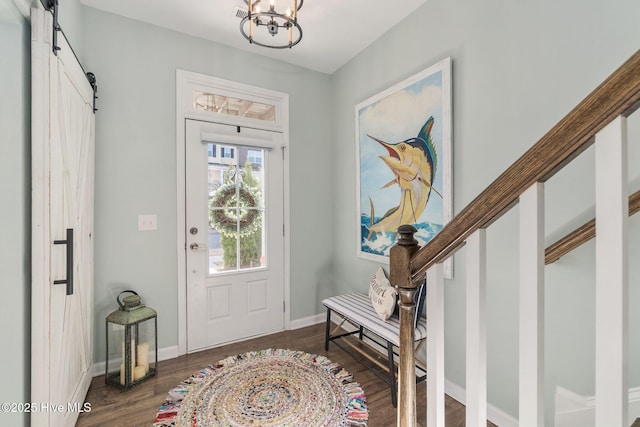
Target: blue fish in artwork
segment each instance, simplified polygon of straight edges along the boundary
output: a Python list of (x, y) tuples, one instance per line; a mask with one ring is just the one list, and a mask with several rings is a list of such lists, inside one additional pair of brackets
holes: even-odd
[(374, 204), (369, 196), (371, 213), (368, 240), (376, 232), (396, 232), (398, 227), (403, 224), (415, 224), (427, 205), (432, 190), (438, 192), (432, 187), (437, 167), (437, 153), (431, 137), (431, 131), (434, 123), (434, 119), (431, 115), (421, 128), (417, 136), (395, 143), (387, 143), (371, 135), (366, 135), (387, 149), (388, 156), (379, 156), (394, 174), (394, 179), (381, 188), (386, 188), (396, 184), (400, 187), (400, 201), (399, 205), (388, 210), (379, 221), (374, 222)]

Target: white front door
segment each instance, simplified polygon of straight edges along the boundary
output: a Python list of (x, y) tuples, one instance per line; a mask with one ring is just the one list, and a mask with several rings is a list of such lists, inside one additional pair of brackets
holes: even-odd
[(92, 377), (93, 349), (93, 285), (94, 127), (93, 92), (81, 67), (64, 37), (58, 37), (59, 49), (56, 56), (52, 52), (51, 34), (52, 24), (51, 13), (34, 8), (31, 15), (32, 29), (32, 327), (31, 402), (38, 407), (31, 410), (31, 426), (73, 426), (80, 412)]
[(284, 276), (283, 159), (281, 133), (228, 125), (186, 120), (185, 169), (186, 219), (185, 240), (187, 283), (187, 351), (192, 352), (230, 342), (278, 331), (284, 329)]

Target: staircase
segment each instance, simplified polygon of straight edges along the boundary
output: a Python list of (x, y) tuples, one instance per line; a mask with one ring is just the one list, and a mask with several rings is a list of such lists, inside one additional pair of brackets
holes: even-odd
[[(443, 263), (462, 247), (466, 247), (467, 296), (466, 379), (466, 426), (485, 426), (487, 417), (486, 261), (487, 257), (486, 230), (499, 218), (515, 206), (519, 205), (519, 399), (519, 426), (544, 426), (544, 267), (592, 237), (596, 239), (596, 365), (595, 370), (596, 426), (629, 426), (627, 404), (628, 290), (627, 267), (628, 263), (626, 233), (628, 215), (638, 210), (640, 196), (636, 193), (629, 199), (627, 171), (627, 118), (640, 107), (640, 51), (638, 51), (471, 202), (426, 245), (420, 249), (412, 236), (412, 226), (401, 226), (401, 238), (391, 252), (390, 281), (399, 288), (401, 313), (401, 331), (398, 411), (399, 426), (415, 426), (415, 384), (413, 378), (413, 297), (417, 284), (427, 275), (427, 376), (428, 380), (427, 422), (430, 427), (444, 427), (444, 286)], [(544, 243), (545, 231), (544, 216), (545, 182), (569, 164), (581, 153), (595, 144), (595, 218), (545, 250)]]

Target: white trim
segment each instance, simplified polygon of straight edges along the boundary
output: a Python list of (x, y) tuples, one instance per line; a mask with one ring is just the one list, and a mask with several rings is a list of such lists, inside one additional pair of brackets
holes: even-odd
[[(180, 107), (180, 103), (177, 101), (176, 112), (176, 154), (177, 174), (176, 178), (177, 186), (176, 197), (177, 195), (177, 219), (176, 223), (177, 229), (177, 271), (178, 275), (177, 279), (178, 327), (178, 353), (181, 355), (187, 353), (187, 313), (186, 278), (183, 273), (186, 271), (186, 238), (184, 234), (184, 230), (186, 226), (186, 219), (184, 206), (186, 198), (185, 184), (186, 178), (186, 169), (185, 165), (186, 159), (185, 147), (186, 141), (186, 124), (185, 126), (186, 113), (184, 109)], [(183, 82), (185, 79), (181, 78), (179, 69), (176, 75), (176, 99), (180, 99), (180, 94), (186, 90)]]
[[(183, 70), (177, 69), (177, 78), (181, 80), (180, 91), (177, 95), (177, 111), (182, 111), (190, 118), (198, 120), (240, 126), (286, 133), (288, 132), (288, 105), (282, 103), (283, 97), (289, 98), (287, 94), (202, 74)], [(206, 91), (230, 97), (244, 99), (275, 106), (276, 110), (274, 122), (251, 118), (222, 114), (218, 114), (201, 110), (196, 110), (193, 104), (193, 91)]]
[[(177, 254), (184, 254), (186, 246), (185, 234), (186, 222), (184, 209), (185, 193), (185, 120), (190, 119), (234, 125), (274, 131), (282, 133), (284, 165), (283, 177), (284, 221), (285, 236), (284, 241), (284, 330), (290, 329), (290, 304), (290, 215), (290, 165), (289, 156), (284, 154), (289, 146), (289, 94), (260, 88), (188, 71), (176, 69), (176, 141), (177, 223)], [(224, 95), (239, 97), (269, 104), (276, 105), (276, 122), (269, 122), (233, 116), (217, 115), (195, 109), (192, 105), (192, 94), (194, 89), (201, 90), (212, 90)], [(186, 282), (186, 262), (184, 256), (177, 256), (178, 326), (178, 355), (187, 354), (187, 313)]]
[[(559, 386), (556, 386), (554, 424), (557, 427), (569, 427), (579, 425), (582, 427), (591, 427), (595, 426), (595, 410), (596, 400), (595, 396), (584, 396)], [(628, 388), (628, 400), (629, 412), (626, 425), (631, 425), (636, 417), (640, 417), (640, 387)]]
[(326, 322), (326, 314), (318, 314), (298, 319), (292, 320), (289, 325), (288, 329), (293, 330), (315, 325)]
[[(494, 424), (501, 427), (518, 427), (519, 424), (518, 419), (492, 405), (488, 404), (487, 407), (487, 419)], [(464, 405), (466, 405), (466, 392), (464, 388), (449, 380), (445, 380), (445, 391), (447, 395)]]

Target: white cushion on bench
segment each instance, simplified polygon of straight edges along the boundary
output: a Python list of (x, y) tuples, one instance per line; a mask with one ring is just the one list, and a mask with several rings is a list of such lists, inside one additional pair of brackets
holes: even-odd
[[(323, 300), (323, 305), (335, 312), (354, 321), (357, 324), (367, 329), (398, 347), (399, 345), (399, 320), (398, 316), (393, 316), (386, 321), (382, 320), (375, 311), (368, 296), (363, 293), (352, 293), (331, 297)], [(422, 318), (418, 321), (415, 331), (415, 341), (419, 341), (426, 338), (426, 319)]]

